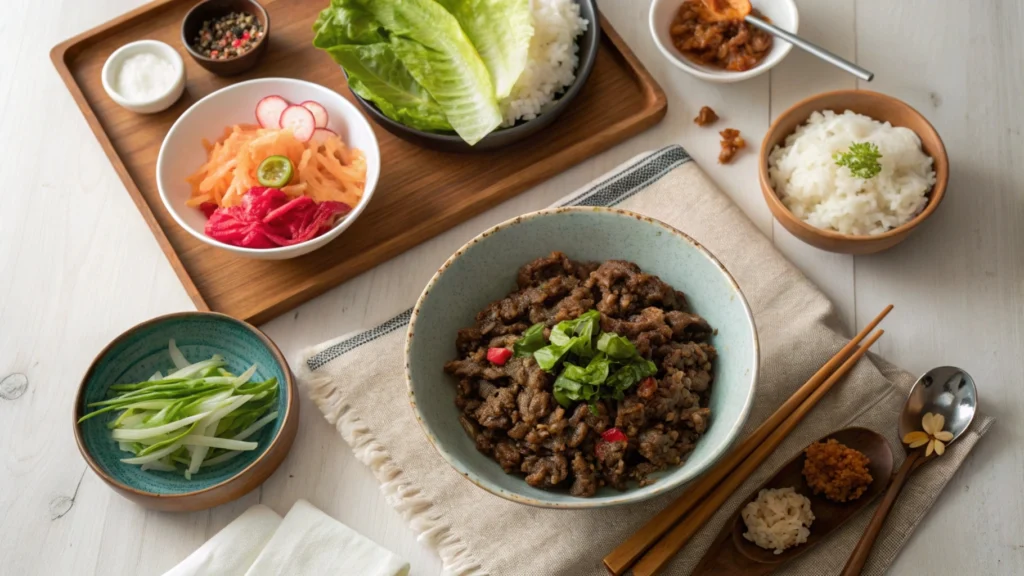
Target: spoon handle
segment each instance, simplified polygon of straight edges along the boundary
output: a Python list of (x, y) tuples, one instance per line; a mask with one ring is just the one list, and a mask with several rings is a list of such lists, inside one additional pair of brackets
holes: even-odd
[(871, 81), (875, 74), (847, 60), (840, 57), (821, 47), (807, 41), (802, 38), (769, 23), (749, 15), (743, 19), (748, 23), (792, 44), (837, 67), (865, 81)]
[(882, 528), (888, 514), (891, 510), (901, 491), (919, 459), (923, 456), (923, 449), (917, 449), (909, 454), (898, 471), (861, 538), (852, 553), (840, 576), (859, 576), (870, 555), (871, 550)]

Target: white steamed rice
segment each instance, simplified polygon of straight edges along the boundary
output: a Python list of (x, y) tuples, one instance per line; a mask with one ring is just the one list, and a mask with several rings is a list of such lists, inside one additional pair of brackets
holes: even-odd
[(554, 96), (573, 83), (578, 62), (576, 38), (586, 30), (588, 22), (580, 16), (577, 0), (530, 0), (533, 19), (534, 33), (530, 43), (527, 64), (508, 97), (499, 103), (504, 118), (503, 126), (511, 126), (518, 120), (530, 120), (540, 115), (554, 100)]
[(775, 554), (780, 554), (786, 549), (806, 542), (810, 533), (809, 528), (815, 518), (811, 508), (810, 500), (804, 496), (796, 493), (792, 487), (778, 489), (761, 489), (756, 500), (746, 505), (741, 511), (741, 515), (748, 529), (743, 535), (745, 539), (764, 549), (774, 549)]
[[(920, 139), (912, 130), (879, 122), (869, 117), (847, 110), (842, 115), (829, 111), (813, 113), (806, 124), (802, 125), (785, 140), (785, 145), (774, 149), (768, 159), (770, 181), (785, 206), (798, 218), (816, 227), (856, 235), (870, 235), (879, 234), (908, 222), (923, 210), (927, 202), (926, 195), (936, 181), (932, 159), (922, 151)], [(846, 152), (852, 143), (871, 142), (877, 146), (881, 154), (881, 173), (867, 180), (852, 175), (848, 168), (837, 166), (832, 154)]]

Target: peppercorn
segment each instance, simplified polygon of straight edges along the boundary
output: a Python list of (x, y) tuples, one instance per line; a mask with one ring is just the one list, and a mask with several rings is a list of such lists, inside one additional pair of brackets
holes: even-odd
[(192, 43), (194, 49), (206, 57), (216, 59), (226, 59), (243, 55), (254, 47), (264, 35), (263, 25), (251, 14), (243, 12), (232, 12), (221, 17), (205, 21)]

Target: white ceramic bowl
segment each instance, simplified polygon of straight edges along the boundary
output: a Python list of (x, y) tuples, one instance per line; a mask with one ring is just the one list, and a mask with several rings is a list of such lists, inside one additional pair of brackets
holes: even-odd
[[(372, 198), (380, 173), (380, 150), (373, 130), (358, 108), (336, 92), (322, 86), (301, 80), (282, 78), (263, 78), (234, 84), (212, 93), (195, 103), (175, 122), (165, 137), (157, 159), (156, 178), (159, 191), (165, 207), (178, 224), (200, 241), (245, 257), (270, 260), (288, 259), (308, 253), (325, 245), (337, 237), (358, 218)], [(243, 248), (219, 242), (204, 233), (207, 217), (198, 209), (185, 205), (191, 194), (191, 189), (185, 178), (194, 172), (206, 162), (207, 155), (202, 143), (203, 138), (213, 141), (223, 136), (225, 127), (237, 124), (255, 124), (255, 105), (263, 98), (271, 95), (278, 95), (293, 103), (315, 100), (325, 107), (329, 116), (328, 128), (337, 133), (348, 146), (360, 149), (365, 156), (367, 164), (367, 180), (363, 195), (359, 203), (329, 231), (311, 240), (291, 246), (266, 249)]]
[[(655, 43), (663, 55), (677, 67), (699, 78), (716, 83), (728, 83), (741, 81), (760, 75), (778, 64), (791, 51), (792, 45), (782, 40), (774, 39), (772, 49), (764, 59), (752, 69), (741, 72), (729, 71), (702, 65), (690, 60), (675, 47), (670, 36), (670, 28), (684, 0), (654, 0), (651, 5), (649, 16), (649, 27)], [(770, 19), (773, 24), (791, 33), (797, 33), (799, 21), (798, 11), (794, 0), (751, 0), (752, 6)]]
[[(177, 101), (184, 91), (186, 74), (183, 60), (176, 50), (167, 44), (156, 40), (141, 40), (124, 45), (115, 51), (106, 61), (101, 72), (101, 81), (104, 89), (110, 98), (124, 108), (137, 113), (155, 113), (165, 110)], [(154, 98), (142, 101), (132, 100), (119, 93), (114, 87), (116, 83), (116, 76), (125, 60), (133, 56), (145, 53), (151, 53), (168, 61), (175, 70), (176, 79), (166, 91)]]

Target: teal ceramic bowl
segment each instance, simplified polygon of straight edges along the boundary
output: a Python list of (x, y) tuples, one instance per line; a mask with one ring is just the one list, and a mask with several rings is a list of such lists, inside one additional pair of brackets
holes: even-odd
[[(521, 216), (490, 229), (460, 248), (431, 279), (412, 312), (406, 347), (406, 369), (410, 403), (429, 441), (458, 472), (483, 489), (509, 500), (542, 507), (574, 509), (607, 507), (641, 501), (674, 489), (701, 475), (723, 455), (741, 432), (753, 400), (758, 370), (758, 344), (752, 314), (737, 284), (717, 259), (690, 237), (661, 222), (629, 212), (605, 208), (581, 207), (548, 210)], [(529, 486), (521, 476), (506, 474), (496, 462), (476, 450), (474, 443), (458, 422), (454, 380), (443, 372), (443, 364), (456, 356), (455, 342), (457, 329), (472, 325), (477, 312), (514, 289), (518, 267), (556, 249), (577, 260), (602, 261), (616, 258), (631, 261), (685, 293), (693, 311), (704, 317), (717, 332), (711, 339), (719, 353), (710, 399), (711, 423), (684, 465), (651, 475), (655, 482), (645, 487), (634, 486), (623, 492), (606, 487), (590, 498), (574, 497), (565, 492), (547, 491)]]
[[(150, 508), (180, 511), (205, 509), (236, 499), (260, 485), (280, 465), (291, 446), (297, 429), (299, 407), (292, 374), (279, 349), (264, 333), (249, 324), (219, 313), (186, 312), (163, 316), (141, 323), (122, 334), (101, 351), (84, 376), (75, 401), (74, 427), (77, 443), (84, 458), (97, 475), (125, 497)], [(89, 411), (86, 404), (105, 399), (109, 385), (146, 380), (158, 370), (166, 374), (174, 369), (167, 348), (171, 337), (189, 361), (196, 362), (218, 354), (224, 356), (229, 371), (239, 375), (253, 364), (259, 365), (254, 378), (260, 380), (276, 377), (279, 383), (278, 407), (279, 417), (251, 439), (259, 442), (259, 447), (218, 465), (203, 469), (187, 481), (180, 472), (142, 471), (139, 466), (124, 464), (120, 460), (131, 455), (120, 450), (106, 425), (116, 417), (116, 413), (102, 415), (78, 424), (78, 419)]]

